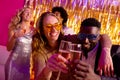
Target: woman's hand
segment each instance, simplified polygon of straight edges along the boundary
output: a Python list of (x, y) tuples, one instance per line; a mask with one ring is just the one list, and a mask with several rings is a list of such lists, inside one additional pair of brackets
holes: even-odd
[(67, 73), (68, 71), (67, 65), (68, 63), (67, 59), (65, 59), (62, 55), (58, 54), (54, 54), (48, 59), (47, 66), (51, 71), (62, 71), (63, 73)]
[(14, 48), (16, 42), (16, 38), (23, 36), (25, 33), (26, 32), (22, 29), (19, 29), (15, 31), (11, 29), (9, 29), (9, 39), (7, 43), (7, 50), (10, 51)]
[(15, 31), (14, 36), (15, 38), (20, 37), (24, 35), (26, 31), (23, 29), (18, 29), (20, 30), (16, 30), (16, 33)]
[(98, 65), (98, 69), (97, 70), (101, 76), (104, 72), (105, 76), (113, 76), (114, 74), (114, 70), (113, 66), (112, 57), (110, 55), (110, 49), (106, 48), (103, 48), (101, 54)]

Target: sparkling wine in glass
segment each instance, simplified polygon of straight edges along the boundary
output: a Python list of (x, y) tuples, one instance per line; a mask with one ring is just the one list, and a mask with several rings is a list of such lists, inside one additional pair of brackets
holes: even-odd
[[(59, 48), (59, 52), (64, 58), (69, 59), (68, 55), (70, 54), (70, 46), (71, 42), (62, 40), (61, 41)], [(62, 71), (59, 71), (57, 76), (56, 80), (59, 80), (61, 72)]]
[(59, 47), (59, 51), (60, 53), (64, 58), (68, 59), (70, 57), (68, 56), (70, 53), (70, 48), (71, 42), (62, 40)]
[(70, 45), (70, 53), (71, 55), (69, 69), (69, 76), (71, 80), (74, 79), (73, 74), (74, 76), (74, 71), (76, 67), (76, 64), (73, 62), (77, 59), (79, 59), (80, 60), (82, 55), (81, 46), (81, 44), (77, 44), (73, 43), (71, 44)]
[(71, 61), (74, 61), (76, 59), (81, 59), (82, 54), (81, 45), (82, 44), (77, 44), (74, 43), (70, 44), (70, 49), (71, 57)]

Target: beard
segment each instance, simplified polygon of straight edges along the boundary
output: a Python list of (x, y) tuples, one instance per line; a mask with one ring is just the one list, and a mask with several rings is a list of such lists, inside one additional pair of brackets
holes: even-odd
[(91, 43), (89, 44), (82, 44), (82, 47), (83, 53), (87, 60), (88, 56), (88, 52), (94, 49), (96, 45), (96, 43)]

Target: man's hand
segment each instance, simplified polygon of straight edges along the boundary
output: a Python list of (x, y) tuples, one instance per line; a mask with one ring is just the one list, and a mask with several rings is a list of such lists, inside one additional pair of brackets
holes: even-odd
[(78, 60), (77, 60), (74, 62), (78, 65), (76, 65), (75, 74), (74, 76), (76, 80), (101, 80), (100, 76), (98, 76), (98, 75), (94, 73), (94, 71), (89, 64), (86, 63), (82, 61)]
[(98, 65), (98, 69), (97, 70), (101, 76), (104, 72), (105, 77), (106, 76), (113, 76), (114, 75), (114, 71), (113, 66), (112, 57), (110, 55), (110, 49), (106, 48), (103, 48), (101, 54)]

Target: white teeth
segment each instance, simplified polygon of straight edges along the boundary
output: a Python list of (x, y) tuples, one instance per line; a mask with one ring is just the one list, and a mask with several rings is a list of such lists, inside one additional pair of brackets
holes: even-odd
[(50, 33), (51, 36), (56, 36), (58, 34), (56, 33)]

